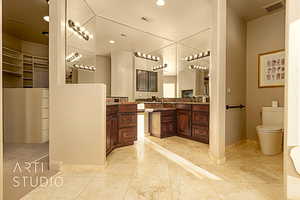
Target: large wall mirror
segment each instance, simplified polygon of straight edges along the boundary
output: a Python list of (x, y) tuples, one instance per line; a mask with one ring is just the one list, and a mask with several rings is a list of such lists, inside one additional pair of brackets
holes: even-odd
[[(185, 96), (209, 96), (209, 78), (210, 56), (203, 56), (202, 59), (200, 55), (210, 50), (211, 30), (207, 24), (202, 27), (198, 32), (191, 35), (182, 32), (180, 38), (169, 38), (163, 37), (133, 28), (96, 15), (88, 8), (83, 0), (67, 0), (67, 10), (66, 23), (67, 35), (66, 44), (67, 48), (66, 53), (66, 83), (76, 84), (89, 83), (104, 83), (107, 87), (107, 96), (122, 97), (127, 97), (131, 100), (151, 98), (154, 97), (177, 98)], [(197, 57), (197, 59), (187, 60), (190, 56)], [(136, 56), (138, 52), (141, 56)]]

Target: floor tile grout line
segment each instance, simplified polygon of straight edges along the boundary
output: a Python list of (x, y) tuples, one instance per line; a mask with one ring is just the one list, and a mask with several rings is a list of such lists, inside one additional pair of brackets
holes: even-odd
[[(72, 200), (74, 200), (78, 199), (85, 189), (87, 189), (89, 184), (93, 182), (91, 181), (95, 180), (92, 178), (96, 178), (92, 176), (87, 178), (91, 178), (90, 179), (85, 186), (82, 187), (82, 188), (76, 197), (74, 197), (74, 199)], [(77, 177), (80, 178), (84, 178), (82, 177)]]
[[(173, 162), (182, 167), (182, 168), (196, 176), (200, 175), (202, 176), (204, 175), (199, 172), (200, 171), (204, 171), (208, 172), (209, 171), (205, 170), (189, 161), (182, 157), (170, 151), (158, 144), (157, 144), (146, 138), (145, 139), (145, 144), (147, 144), (149, 146), (154, 150)], [(215, 180), (219, 180), (221, 179), (217, 176), (212, 174), (208, 174), (203, 176), (206, 176), (208, 178), (217, 179)], [(172, 154), (176, 159), (171, 157), (165, 154)], [(155, 146), (156, 146), (156, 148), (152, 147)]]

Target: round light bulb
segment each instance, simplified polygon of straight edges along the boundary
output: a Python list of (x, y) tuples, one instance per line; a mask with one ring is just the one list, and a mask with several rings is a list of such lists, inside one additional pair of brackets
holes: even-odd
[(44, 16), (43, 19), (47, 22), (51, 21), (50, 20), (49, 16)]
[(156, 2), (157, 6), (164, 6), (165, 4), (165, 0), (157, 0)]

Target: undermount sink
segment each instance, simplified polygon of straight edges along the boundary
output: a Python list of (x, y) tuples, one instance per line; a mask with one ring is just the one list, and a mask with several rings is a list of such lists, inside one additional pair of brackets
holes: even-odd
[(300, 146), (296, 147), (295, 147), (291, 150), (290, 155), (291, 159), (292, 158), (296, 171), (300, 174)]

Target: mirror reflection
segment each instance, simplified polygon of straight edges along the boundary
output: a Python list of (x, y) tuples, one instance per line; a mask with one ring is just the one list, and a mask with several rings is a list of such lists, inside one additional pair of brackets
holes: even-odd
[[(209, 94), (210, 45), (211, 35), (211, 30), (209, 26), (206, 26), (201, 30), (178, 40), (170, 39), (130, 27), (99, 16), (94, 16), (88, 8), (84, 9), (78, 0), (77, 4), (68, 3), (66, 28), (67, 28), (66, 72), (66, 83), (72, 84), (93, 83), (104, 83), (107, 87), (107, 97), (126, 97), (130, 100), (153, 98), (174, 98), (197, 97), (208, 98)], [(80, 6), (83, 14), (81, 16), (75, 9)]]

